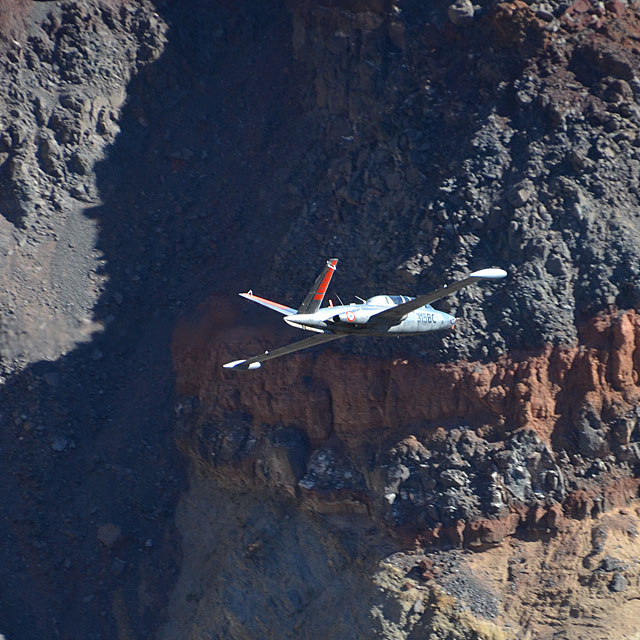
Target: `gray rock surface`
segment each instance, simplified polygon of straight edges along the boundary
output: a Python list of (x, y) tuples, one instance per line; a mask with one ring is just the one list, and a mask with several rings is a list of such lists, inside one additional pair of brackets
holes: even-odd
[(381, 461), (380, 470), (384, 475), (384, 496), (395, 495), (394, 499), (387, 508), (387, 515), (395, 525), (404, 525), (432, 528), (438, 525), (451, 526), (459, 520), (468, 521), (492, 515), (497, 516), (508, 512), (508, 507), (514, 504), (531, 506), (537, 503), (549, 505), (562, 500), (565, 493), (565, 475), (555, 462), (553, 454), (533, 431), (521, 431), (498, 446), (493, 446), (470, 430), (451, 429), (443, 442), (419, 442), (412, 438), (393, 447)]
[[(2, 248), (0, 302), (0, 366), (10, 371), (42, 358), (55, 359), (104, 328), (93, 320), (92, 312), (104, 287), (103, 259), (96, 245), (97, 225), (83, 210), (99, 202), (94, 165), (103, 159), (107, 145), (112, 144), (119, 129), (117, 122), (125, 98), (127, 84), (143, 65), (158, 57), (162, 49), (166, 26), (152, 14), (150, 2), (138, 9), (126, 8), (117, 12), (98, 2), (84, 3), (69, 2), (35, 4), (31, 19), (3, 47), (9, 52), (2, 66), (3, 80), (0, 95), (0, 127), (4, 152), (0, 154), (0, 242)], [(144, 29), (144, 43), (138, 39)]]
[(617, 592), (624, 592), (628, 587), (628, 581), (622, 573), (618, 572), (614, 574), (609, 586), (612, 591)]

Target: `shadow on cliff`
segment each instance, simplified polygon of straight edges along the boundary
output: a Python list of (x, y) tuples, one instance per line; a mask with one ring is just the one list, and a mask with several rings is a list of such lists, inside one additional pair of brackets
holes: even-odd
[[(176, 500), (185, 483), (185, 466), (174, 445), (174, 378), (170, 345), (176, 318), (214, 293), (237, 288), (230, 275), (264, 268), (258, 257), (268, 258), (271, 239), (279, 237), (286, 220), (261, 221), (257, 193), (272, 168), (271, 159), (261, 160), (261, 148), (277, 141), (270, 138), (297, 106), (281, 98), (288, 90), (289, 76), (282, 71), (290, 57), (287, 14), (280, 6), (252, 9), (233, 3), (213, 8), (202, 0), (186, 12), (177, 4), (158, 3), (158, 10), (171, 26), (166, 51), (130, 83), (120, 132), (106, 159), (95, 167), (102, 204), (83, 212), (98, 225), (97, 249), (104, 255), (107, 284), (94, 311), (94, 321), (104, 324), (104, 330), (54, 362), (38, 362), (11, 377), (2, 391), (2, 429), (0, 458), (5, 469), (1, 561), (6, 576), (0, 595), (0, 619), (9, 638), (70, 637), (148, 637), (160, 622), (175, 576), (179, 553), (173, 522)], [(244, 62), (233, 58), (239, 41), (251, 43)], [(240, 72), (247, 64), (257, 77), (254, 85), (247, 87)]]

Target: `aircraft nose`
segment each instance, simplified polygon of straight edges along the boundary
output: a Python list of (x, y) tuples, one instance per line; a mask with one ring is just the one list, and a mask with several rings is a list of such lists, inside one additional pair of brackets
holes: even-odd
[(456, 325), (457, 320), (458, 319), (452, 316), (450, 318), (450, 330), (454, 330)]

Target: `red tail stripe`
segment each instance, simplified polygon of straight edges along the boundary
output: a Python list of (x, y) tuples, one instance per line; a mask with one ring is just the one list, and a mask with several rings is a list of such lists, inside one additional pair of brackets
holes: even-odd
[(333, 270), (329, 270), (318, 287), (317, 294), (325, 294), (333, 274)]

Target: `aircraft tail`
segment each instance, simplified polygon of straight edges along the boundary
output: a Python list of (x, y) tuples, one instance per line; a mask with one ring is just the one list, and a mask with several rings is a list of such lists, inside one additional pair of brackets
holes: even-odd
[(319, 309), (321, 305), (336, 267), (338, 260), (336, 257), (328, 260), (323, 270), (317, 278), (312, 288), (307, 295), (296, 313), (303, 314), (315, 313)]

